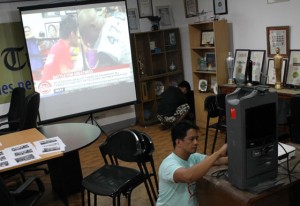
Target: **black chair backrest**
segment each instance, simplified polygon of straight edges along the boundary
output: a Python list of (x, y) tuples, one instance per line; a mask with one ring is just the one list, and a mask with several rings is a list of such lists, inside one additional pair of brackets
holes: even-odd
[(226, 96), (226, 94), (222, 93), (218, 94), (216, 96), (216, 102), (217, 108), (218, 108), (221, 115), (225, 115), (226, 104), (225, 100)]
[(208, 113), (208, 117), (212, 118), (220, 116), (219, 115), (219, 111), (216, 104), (216, 96), (214, 95), (209, 95), (211, 96), (207, 96), (204, 102), (204, 108), (207, 112)]
[(152, 140), (150, 136), (147, 134), (143, 132), (140, 132), (140, 135), (142, 135), (144, 144), (145, 146), (145, 155), (146, 153), (145, 157), (146, 159), (144, 160), (149, 161), (149, 158), (153, 158), (153, 156), (152, 156), (155, 149), (154, 150), (154, 145)]
[[(134, 132), (128, 129), (125, 129), (115, 132), (107, 137), (106, 141), (99, 146), (99, 148), (106, 164), (108, 164), (108, 158), (109, 156), (111, 161), (112, 159), (110, 158), (115, 158), (123, 161), (130, 162), (138, 162), (140, 157), (144, 152), (144, 150), (138, 137)], [(112, 164), (116, 164), (118, 163), (114, 163)]]
[(297, 96), (292, 97), (290, 101), (290, 117), (291, 123), (290, 127), (291, 135), (292, 142), (299, 143), (300, 143), (300, 95), (295, 95)]
[(152, 155), (154, 151), (154, 145), (152, 140), (150, 136), (147, 134), (134, 129), (131, 129), (137, 136), (138, 137), (141, 144), (142, 149), (144, 152), (144, 154), (140, 156), (142, 158), (141, 162), (142, 161), (146, 162), (153, 161), (153, 157)]
[(9, 123), (9, 129), (12, 130), (17, 130), (19, 127), (19, 123), (14, 123), (12, 122), (14, 121), (20, 120), (20, 119), (25, 111), (25, 88), (21, 87), (17, 87), (12, 90), (12, 91), (10, 104), (8, 114), (7, 112), (7, 117), (8, 121), (13, 123), (11, 123)]
[[(140, 169), (148, 178), (148, 179), (153, 196), (156, 201), (157, 197), (159, 184), (158, 186), (158, 180), (155, 168), (153, 154), (154, 150), (154, 144), (150, 136), (147, 134), (134, 129), (131, 129), (132, 131), (136, 133), (139, 139), (142, 144), (142, 146), (144, 149), (144, 154), (140, 156), (140, 164), (138, 164)], [(156, 191), (150, 178), (153, 177), (154, 177), (155, 184), (156, 188)], [(148, 168), (146, 164), (148, 161), (151, 165), (151, 172)]]
[(11, 206), (15, 205), (15, 201), (14, 200), (11, 196), (4, 182), (3, 181), (3, 180), (0, 176), (0, 199), (1, 205), (10, 206)]
[(22, 130), (34, 128), (38, 127), (37, 126), (37, 121), (39, 109), (40, 101), (40, 94), (37, 92), (35, 92), (27, 96), (25, 100), (26, 108), (24, 115), (20, 124), (20, 128), (18, 129)]

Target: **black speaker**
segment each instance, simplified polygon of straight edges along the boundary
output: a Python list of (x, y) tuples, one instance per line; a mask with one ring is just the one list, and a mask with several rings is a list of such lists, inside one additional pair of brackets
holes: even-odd
[(231, 184), (241, 189), (246, 189), (254, 186), (264, 181), (276, 178), (278, 170), (277, 161), (278, 161), (277, 130), (277, 118), (278, 96), (276, 92), (270, 92), (267, 87), (259, 86), (254, 87), (245, 87), (237, 88), (233, 93), (226, 95), (226, 118), (227, 130), (228, 152), (228, 177)]

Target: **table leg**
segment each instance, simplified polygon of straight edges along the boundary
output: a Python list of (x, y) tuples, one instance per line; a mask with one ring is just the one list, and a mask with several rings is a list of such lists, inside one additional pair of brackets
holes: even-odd
[(50, 160), (48, 163), (48, 167), (49, 169), (51, 182), (53, 191), (58, 194), (58, 195), (62, 200), (66, 206), (68, 205), (68, 195), (83, 191), (82, 190), (82, 181), (83, 177), (81, 167), (78, 151), (75, 151), (65, 154), (61, 157), (54, 159)]

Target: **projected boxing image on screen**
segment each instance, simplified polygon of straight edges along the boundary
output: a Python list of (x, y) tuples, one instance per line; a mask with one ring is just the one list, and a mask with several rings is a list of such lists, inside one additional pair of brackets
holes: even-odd
[(125, 0), (105, 3), (73, 4), (68, 5), (64, 4), (38, 6), (20, 8), (31, 70), (36, 91), (41, 94), (41, 104), (40, 115), (41, 121), (58, 118), (75, 114), (83, 113), (136, 101), (129, 33)]

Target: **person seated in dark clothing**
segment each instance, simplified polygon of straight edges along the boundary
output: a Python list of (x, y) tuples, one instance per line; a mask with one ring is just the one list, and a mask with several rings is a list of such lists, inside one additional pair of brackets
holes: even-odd
[(190, 109), (188, 115), (186, 115), (186, 119), (187, 119), (194, 122), (195, 120), (195, 108), (194, 97), (194, 93), (191, 89), (190, 83), (186, 81), (182, 81), (178, 86), (181, 91), (185, 96), (187, 100), (187, 102), (190, 107)]
[(170, 128), (171, 127), (177, 122), (185, 118), (185, 117), (189, 112), (190, 107), (185, 96), (178, 87), (170, 86), (169, 86), (166, 91), (162, 94), (162, 99), (159, 101), (157, 115), (158, 120), (161, 122), (162, 129)]

